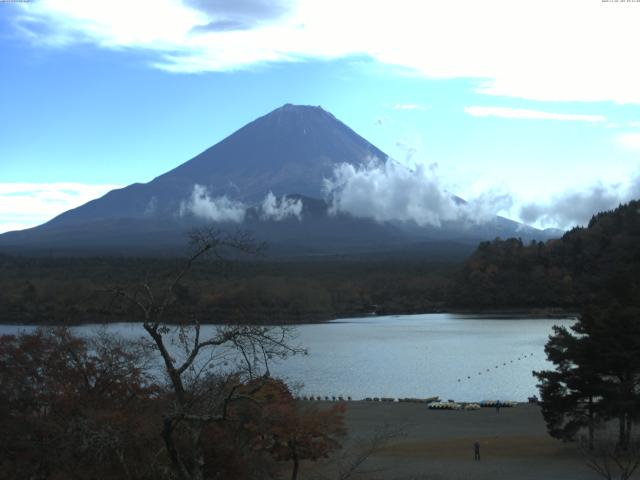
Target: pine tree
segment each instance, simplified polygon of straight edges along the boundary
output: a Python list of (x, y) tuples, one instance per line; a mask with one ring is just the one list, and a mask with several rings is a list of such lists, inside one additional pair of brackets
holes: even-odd
[(542, 411), (550, 436), (567, 441), (574, 440), (577, 433), (583, 428), (587, 428), (589, 436), (589, 446), (593, 445), (595, 427), (603, 420), (604, 407), (602, 403), (602, 382), (597, 370), (597, 360), (594, 354), (594, 346), (589, 337), (578, 334), (580, 324), (572, 326), (573, 333), (564, 327), (554, 327), (555, 334), (551, 336), (545, 348), (548, 359), (556, 366), (554, 371), (533, 372), (539, 381)]
[(578, 322), (569, 330), (563, 327), (556, 327), (545, 348), (549, 360), (556, 366), (552, 371), (533, 372), (539, 381), (542, 410), (550, 435), (564, 440), (573, 440), (582, 429), (587, 428), (592, 446), (595, 426), (615, 417), (619, 425), (618, 446), (625, 448), (629, 444), (633, 424), (640, 418), (640, 308), (614, 303), (606, 306), (593, 306), (585, 310)]

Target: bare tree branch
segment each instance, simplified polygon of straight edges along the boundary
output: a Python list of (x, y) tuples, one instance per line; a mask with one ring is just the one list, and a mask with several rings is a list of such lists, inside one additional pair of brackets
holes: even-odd
[[(244, 232), (228, 234), (209, 227), (190, 232), (191, 251), (184, 263), (164, 286), (156, 288), (146, 279), (137, 287), (126, 289), (121, 287), (110, 289), (111, 293), (140, 311), (143, 316), (143, 327), (161, 357), (174, 397), (170, 411), (166, 412), (163, 422), (162, 436), (168, 456), (176, 474), (181, 480), (202, 480), (204, 469), (204, 455), (201, 437), (205, 427), (212, 422), (224, 422), (227, 418), (230, 404), (240, 401), (255, 401), (254, 395), (265, 383), (256, 379), (248, 391), (241, 381), (242, 375), (253, 380), (263, 371), (265, 380), (269, 375), (269, 361), (305, 352), (300, 348), (290, 345), (292, 330), (282, 327), (267, 327), (252, 325), (228, 325), (215, 327), (213, 334), (203, 337), (203, 330), (198, 319), (192, 318), (171, 324), (164, 319), (165, 314), (178, 301), (183, 282), (199, 260), (209, 257), (215, 265), (225, 265), (231, 253), (256, 254), (264, 250), (264, 245), (256, 243), (250, 235)], [(242, 359), (242, 367), (237, 372), (232, 384), (216, 382), (208, 371), (209, 366), (219, 375), (224, 364), (213, 352), (230, 348)], [(172, 357), (170, 348), (173, 341), (178, 341), (185, 357), (179, 361)], [(190, 440), (188, 448), (184, 446), (185, 436), (181, 436), (180, 443), (176, 439), (177, 432), (185, 432)], [(207, 359), (202, 356), (204, 349), (212, 352)]]

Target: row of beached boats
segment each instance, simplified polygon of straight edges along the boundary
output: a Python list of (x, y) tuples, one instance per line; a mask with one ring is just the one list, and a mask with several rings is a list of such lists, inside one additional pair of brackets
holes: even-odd
[[(456, 402), (453, 400), (441, 401), (439, 397), (435, 396), (436, 397), (418, 398), (406, 397), (402, 398), (384, 397), (367, 397), (362, 400), (369, 402), (384, 402), (391, 403), (395, 402), (404, 403), (416, 403), (427, 404), (429, 409), (448, 410), (478, 410), (482, 408), (508, 408), (516, 406), (518, 402), (499, 400), (484, 400), (478, 403), (470, 402)], [(306, 396), (297, 397), (297, 400), (308, 401), (333, 401), (342, 402), (346, 401), (350, 402), (354, 400), (349, 396), (345, 397), (341, 396), (322, 396), (310, 395)]]
[(482, 408), (500, 408), (504, 407), (508, 408), (516, 406), (518, 402), (510, 401), (486, 400), (479, 403), (460, 403), (450, 400), (445, 402), (436, 402), (430, 403), (428, 407), (431, 409), (454, 410), (478, 410)]

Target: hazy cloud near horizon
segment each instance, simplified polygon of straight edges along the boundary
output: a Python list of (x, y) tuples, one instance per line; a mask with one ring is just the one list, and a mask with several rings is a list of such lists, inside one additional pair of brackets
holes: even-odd
[(620, 204), (640, 198), (640, 169), (627, 181), (614, 184), (606, 184), (599, 182), (581, 190), (573, 189), (556, 195), (546, 202), (532, 202), (522, 205), (519, 210), (519, 216), (523, 222), (531, 224), (536, 223), (543, 227), (552, 227), (569, 228), (575, 226), (586, 226), (593, 215), (599, 212), (614, 209)]
[(86, 184), (74, 182), (28, 183), (14, 182), (16, 183), (0, 183), (0, 233), (34, 227), (44, 223), (62, 213), (101, 196), (114, 189), (122, 188), (122, 185), (112, 184)]

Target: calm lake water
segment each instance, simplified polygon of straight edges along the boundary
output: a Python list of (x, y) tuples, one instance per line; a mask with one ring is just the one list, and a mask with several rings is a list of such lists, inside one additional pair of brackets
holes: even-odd
[[(543, 350), (553, 325), (572, 325), (576, 319), (545, 319), (524, 317), (499, 319), (494, 316), (445, 314), (426, 314), (342, 319), (320, 324), (303, 325), (296, 328), (296, 343), (308, 349), (308, 356), (295, 356), (272, 366), (272, 374), (290, 381), (304, 384), (300, 393), (306, 395), (350, 396), (355, 399), (378, 396), (393, 397), (426, 397), (433, 396), (460, 401), (476, 401), (491, 399), (526, 401), (527, 397), (537, 393), (532, 371), (550, 368)], [(108, 326), (108, 331), (131, 338), (143, 334), (142, 326), (134, 324), (113, 324)], [(29, 330), (34, 327), (0, 325), (0, 333), (15, 333), (21, 329)], [(84, 335), (96, 331), (97, 325), (86, 325), (73, 329)], [(214, 326), (203, 327), (203, 337), (207, 330)]]

